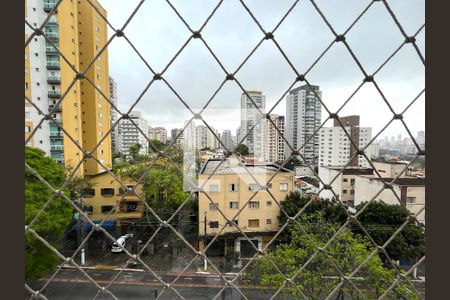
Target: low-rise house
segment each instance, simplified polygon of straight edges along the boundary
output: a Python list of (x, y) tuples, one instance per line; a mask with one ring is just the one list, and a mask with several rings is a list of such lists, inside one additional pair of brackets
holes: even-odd
[[(119, 226), (125, 225), (138, 220), (143, 216), (144, 207), (143, 198), (142, 184), (138, 184), (132, 192), (131, 190), (137, 183), (129, 178), (119, 178), (128, 190), (125, 190), (119, 182), (108, 172), (105, 171), (96, 175), (88, 176), (92, 187), (83, 191), (82, 197), (84, 206), (88, 215), (91, 220), (96, 221), (107, 220), (106, 224), (111, 224)], [(114, 207), (114, 211), (110, 212)]]

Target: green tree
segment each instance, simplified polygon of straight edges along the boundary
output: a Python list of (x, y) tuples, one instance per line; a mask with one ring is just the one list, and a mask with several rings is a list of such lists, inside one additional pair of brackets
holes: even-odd
[[(72, 206), (60, 197), (55, 197), (41, 214), (32, 227), (40, 236), (57, 248), (58, 248), (58, 241), (71, 221), (72, 217)], [(54, 253), (31, 234), (27, 233), (25, 236), (25, 275), (27, 280), (33, 280), (41, 277), (54, 269), (60, 259)], [(45, 156), (45, 152), (37, 148), (25, 147), (25, 160), (27, 164), (40, 174), (40, 176), (56, 189), (60, 188), (64, 182), (65, 178), (64, 169), (48, 156)], [(25, 168), (25, 224), (29, 224), (35, 217), (42, 208), (52, 194), (51, 190), (28, 170), (28, 168)], [(66, 190), (65, 194), (70, 194)]]
[[(410, 214), (408, 210), (398, 205), (393, 205), (380, 201), (372, 201), (357, 218), (378, 245), (383, 245), (397, 230), (407, 219)], [(386, 248), (386, 250), (392, 260), (417, 260), (425, 254), (425, 234), (423, 229), (410, 221), (394, 239), (390, 243)], [(361, 210), (367, 202), (364, 202), (355, 207), (357, 211)], [(356, 225), (353, 230), (356, 233), (363, 234), (362, 230)]]
[[(309, 214), (313, 214), (318, 211), (322, 212), (326, 221), (336, 224), (343, 224), (347, 219), (347, 214), (345, 208), (338, 204), (338, 200), (334, 199), (325, 199), (315, 198), (305, 209), (302, 214), (308, 215)], [(295, 216), (312, 198), (309, 196), (302, 196), (299, 192), (295, 191), (288, 194), (283, 202), (281, 202), (281, 206), (287, 214), (291, 217)], [(287, 228), (282, 233), (283, 237), (288, 241), (290, 241), (291, 229), (295, 224), (288, 224)], [(280, 212), (279, 218), (280, 224), (284, 224), (286, 221), (286, 215)]]
[(294, 170), (296, 166), (302, 166), (302, 163), (300, 159), (296, 156), (292, 156), (289, 160), (287, 164), (284, 167), (290, 170)]
[(159, 151), (163, 151), (166, 149), (167, 145), (159, 140), (153, 139), (149, 141), (149, 154), (154, 153)]
[[(292, 278), (317, 251), (317, 255), (300, 272), (293, 282), (298, 288), (288, 284), (281, 292), (302, 298), (299, 290), (310, 299), (324, 299), (338, 284), (340, 275), (337, 268), (346, 276), (350, 276), (353, 271), (365, 261), (374, 249), (369, 241), (360, 235), (356, 235), (349, 230), (342, 231), (326, 248), (327, 253), (318, 251), (318, 247), (324, 247), (340, 226), (326, 221), (322, 213), (316, 212), (300, 218), (301, 225), (293, 227), (291, 243), (279, 245), (275, 250), (269, 252), (267, 257), (258, 258), (244, 273), (243, 280), (245, 284), (256, 284), (264, 287), (277, 288), (284, 283), (284, 278), (273, 265), (271, 260), (287, 278)], [(352, 281), (364, 294), (369, 299), (377, 298), (395, 281), (395, 271), (384, 267), (378, 255), (373, 255), (354, 276), (360, 279)], [(387, 298), (400, 295), (409, 299), (419, 299), (418, 295), (414, 294), (406, 283), (403, 282), (389, 294)], [(349, 283), (345, 283), (337, 293), (342, 300), (345, 295), (355, 296), (359, 293)]]
[(140, 154), (140, 149), (143, 147), (138, 143), (134, 144), (129, 147), (129, 153), (131, 157), (131, 162), (136, 162), (140, 161), (142, 157)]
[(244, 156), (247, 155), (249, 155), (249, 149), (245, 144), (241, 144), (236, 147), (234, 152), (237, 153), (238, 153)]

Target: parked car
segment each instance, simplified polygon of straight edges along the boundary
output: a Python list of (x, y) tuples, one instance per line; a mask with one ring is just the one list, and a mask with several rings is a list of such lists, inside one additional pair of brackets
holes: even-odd
[(112, 247), (111, 248), (111, 252), (116, 253), (124, 252), (123, 251), (122, 247), (125, 247), (127, 241), (133, 237), (133, 234), (127, 234), (122, 236), (117, 239), (117, 242), (113, 243)]

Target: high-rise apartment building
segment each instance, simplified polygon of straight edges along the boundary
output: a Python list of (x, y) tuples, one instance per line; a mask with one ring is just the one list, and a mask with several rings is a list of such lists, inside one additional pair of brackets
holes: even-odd
[[(117, 84), (115, 80), (111, 77), (109, 77), (109, 89), (110, 93), (109, 98), (110, 102), (116, 107), (117, 107)], [(112, 151), (114, 152), (116, 151), (116, 147), (118, 131), (118, 124), (112, 129), (111, 134), (111, 143)], [(117, 121), (118, 119), (118, 113), (116, 109), (111, 106), (110, 107), (110, 112), (111, 126), (112, 128)]]
[[(42, 36), (35, 36), (25, 49), (25, 96), (45, 113), (50, 113), (54, 120), (44, 120), (27, 144), (42, 149), (57, 162), (63, 163), (68, 167), (75, 167), (81, 162), (78, 172), (79, 175), (93, 175), (101, 172), (105, 169), (92, 158), (84, 159), (80, 147), (87, 151), (107, 168), (112, 168), (111, 138), (105, 134), (110, 130), (110, 105), (94, 87), (102, 91), (107, 98), (109, 96), (108, 63), (108, 52), (104, 50), (87, 71), (86, 69), (107, 42), (107, 28), (106, 23), (99, 13), (106, 17), (106, 12), (96, 0), (90, 2), (62, 1), (56, 13), (50, 17), (44, 28), (44, 33), (48, 41)], [(56, 1), (27, 0), (26, 5), (26, 21), (34, 27), (39, 27), (45, 20), (56, 4)], [(25, 137), (27, 138), (37, 125), (42, 117), (35, 108), (25, 101)], [(86, 73), (83, 75), (90, 80), (92, 84), (85, 79), (77, 79), (73, 85), (76, 74), (72, 68)], [(29, 37), (33, 31), (25, 25), (25, 39)], [(65, 56), (66, 60), (60, 57), (57, 48)], [(62, 126), (68, 135), (62, 133)], [(73, 138), (77, 146), (68, 136)]]
[[(285, 158), (284, 153), (284, 145), (285, 143), (283, 138), (285, 127), (285, 117), (274, 114), (270, 114), (270, 119), (272, 120), (273, 124), (268, 120), (265, 120), (266, 124), (266, 136), (265, 140), (267, 152), (266, 153), (265, 161), (272, 162), (284, 161)], [(275, 129), (274, 124), (276, 127)]]
[(175, 128), (171, 130), (171, 139), (172, 143), (174, 143), (180, 146), (183, 145), (183, 139), (184, 135), (182, 131), (184, 129), (179, 128)]
[[(286, 101), (286, 126), (285, 133), (286, 139), (295, 150), (301, 147), (300, 153), (309, 164), (318, 165), (319, 149), (319, 133), (313, 134), (321, 124), (321, 103), (318, 97), (322, 98), (322, 94), (318, 86), (310, 86), (305, 85), (291, 90), (287, 96)], [(285, 156), (288, 157), (291, 152), (290, 148), (285, 144)]]
[(239, 138), (246, 136), (243, 142), (249, 149), (249, 152), (254, 154), (255, 158), (263, 161), (266, 152), (264, 140), (265, 132), (265, 117), (260, 122), (261, 116), (259, 110), (265, 115), (265, 110), (266, 100), (265, 95), (263, 95), (261, 91), (247, 91), (248, 97), (244, 92), (241, 96), (241, 117), (240, 136)]
[(233, 138), (231, 132), (231, 130), (223, 130), (221, 137), (221, 141), (224, 147), (229, 150), (233, 150), (234, 148), (234, 143)]
[(215, 135), (211, 132), (207, 126), (203, 125), (197, 125), (199, 126), (195, 126), (195, 145), (197, 150), (205, 149), (206, 148), (215, 149), (219, 147), (219, 143), (217, 138), (215, 137), (219, 135), (217, 130), (213, 128), (211, 129), (214, 131)]
[(154, 139), (155, 139), (163, 143), (166, 143), (167, 141), (167, 130), (163, 127), (155, 127), (154, 130)]
[(129, 150), (132, 145), (138, 144), (141, 146), (139, 153), (143, 155), (148, 154), (148, 141), (146, 135), (149, 129), (148, 122), (142, 116), (141, 112), (136, 111), (132, 111), (129, 115), (131, 120), (139, 127), (136, 127), (131, 121), (127, 119), (123, 119), (119, 121), (118, 128), (118, 140), (117, 138), (118, 152), (119, 152), (127, 156), (131, 155), (130, 154)]
[[(345, 167), (350, 160), (352, 160), (348, 166), (369, 167), (371, 166), (365, 157), (361, 155), (356, 155), (357, 153), (350, 141), (343, 128), (339, 126), (335, 127), (324, 127), (320, 129), (320, 140), (319, 163), (319, 167)], [(355, 126), (357, 127), (346, 126), (345, 129), (352, 138), (358, 148), (359, 149), (363, 149), (370, 141), (372, 137), (372, 128)], [(372, 144), (364, 151), (367, 157), (371, 158), (375, 155)], [(355, 155), (355, 159), (350, 159)], [(353, 138), (357, 135), (357, 139)], [(356, 161), (356, 164), (352, 163)]]

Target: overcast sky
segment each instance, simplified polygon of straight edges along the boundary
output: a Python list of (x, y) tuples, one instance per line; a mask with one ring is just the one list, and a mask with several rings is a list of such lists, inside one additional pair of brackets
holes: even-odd
[[(160, 73), (191, 34), (164, 0), (150, 0), (145, 2), (125, 30), (126, 35), (156, 72)], [(225, 0), (214, 16), (203, 30), (202, 35), (228, 71), (233, 73), (262, 37), (262, 33), (238, 0)], [(275, 38), (299, 72), (304, 73), (334, 38), (331, 32), (309, 1), (301, 0), (275, 33)], [(200, 40), (193, 40), (163, 75), (187, 103), (197, 111), (207, 102), (224, 78), (224, 73)], [(381, 2), (375, 2), (369, 10), (347, 34), (345, 38), (367, 72), (371, 74), (385, 61), (404, 40), (399, 30)], [(264, 42), (235, 76), (246, 90), (261, 90), (266, 96), (266, 112), (273, 106), (297, 77), (271, 40)], [(324, 103), (332, 112), (336, 111), (355, 90), (363, 79), (363, 74), (342, 43), (334, 45), (306, 76), (312, 84), (320, 86)], [(424, 88), (424, 76), (425, 68), (411, 44), (407, 44), (375, 77), (376, 81), (396, 112), (401, 112)], [(134, 102), (153, 76), (140, 59), (124, 39), (115, 38), (109, 48), (110, 74), (118, 83), (118, 106), (123, 112)], [(162, 81), (157, 81), (149, 89), (136, 107), (149, 122), (150, 126), (164, 126), (168, 131), (175, 127), (181, 127), (187, 116), (183, 105)], [(361, 126), (373, 127), (373, 136), (392, 118), (392, 114), (372, 84), (365, 84), (339, 115), (357, 114), (361, 116)], [(204, 116), (208, 123), (219, 130), (232, 129), (233, 134), (239, 123), (239, 108), (242, 91), (236, 83), (228, 81), (209, 106), (210, 110)], [(315, 0), (338, 34), (344, 32), (370, 2), (361, 0)], [(408, 35), (413, 35), (425, 22), (423, 0), (396, 1), (388, 1)], [(247, 4), (266, 31), (271, 31), (294, 1), (280, 1), (246, 0)], [(194, 30), (200, 27), (217, 2), (210, 0), (172, 0), (173, 4)], [(138, 0), (116, 1), (99, 0), (108, 12), (108, 18), (114, 27), (121, 27), (138, 3)], [(425, 129), (425, 96), (423, 95), (411, 107), (405, 115), (405, 121), (414, 134)], [(395, 122), (382, 135), (407, 135), (400, 122)], [(416, 37), (420, 49), (425, 56), (425, 29)], [(285, 115), (285, 99), (274, 108), (273, 113)], [(322, 112), (324, 122), (327, 116), (324, 108)]]

